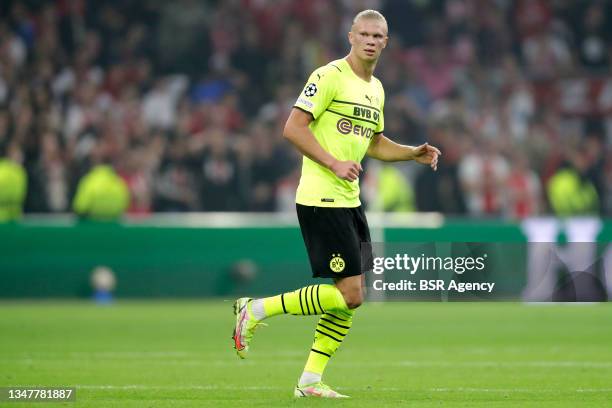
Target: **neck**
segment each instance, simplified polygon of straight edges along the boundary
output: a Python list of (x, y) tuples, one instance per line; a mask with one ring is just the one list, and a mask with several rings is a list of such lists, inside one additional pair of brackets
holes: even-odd
[(353, 53), (349, 53), (346, 59), (353, 71), (356, 75), (364, 80), (369, 82), (371, 80), (374, 70), (376, 66), (376, 61), (368, 62), (370, 61), (363, 61), (356, 57)]

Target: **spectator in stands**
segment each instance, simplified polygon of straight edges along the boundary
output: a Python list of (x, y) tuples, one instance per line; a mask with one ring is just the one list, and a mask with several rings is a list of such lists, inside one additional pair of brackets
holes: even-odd
[(509, 171), (509, 166), (507, 161), (497, 150), (493, 141), (483, 138), (473, 143), (467, 155), (463, 156), (459, 164), (458, 172), (465, 196), (468, 210), (470, 214), (478, 216), (492, 216), (501, 214), (504, 207), (504, 200), (505, 188)]
[(118, 168), (118, 173), (125, 183), (128, 189), (130, 198), (130, 202), (126, 212), (131, 215), (148, 215), (152, 210), (153, 191), (152, 184), (152, 173), (147, 165), (147, 146), (140, 146), (131, 149), (122, 156)]
[(509, 162), (510, 168), (505, 187), (507, 200), (505, 208), (506, 216), (512, 219), (521, 219), (539, 214), (541, 209), (541, 184), (539, 178), (530, 167), (526, 153), (517, 148), (512, 154)]
[(65, 159), (66, 155), (63, 150), (57, 133), (52, 131), (46, 131), (41, 136), (39, 153), (35, 164), (31, 167), (30, 178), (30, 190), (28, 194), (28, 201), (35, 202), (31, 205), (43, 212), (63, 212), (68, 210), (69, 188), (69, 183)]
[(187, 141), (184, 136), (176, 135), (165, 144), (165, 152), (158, 170), (153, 179), (154, 198), (153, 205), (154, 211), (165, 212), (195, 211), (201, 207), (199, 193), (192, 187), (196, 184), (195, 179), (195, 175), (190, 165)]
[(606, 180), (605, 153), (606, 152), (603, 127), (600, 121), (587, 122), (586, 134), (583, 140), (586, 159), (588, 163), (586, 174), (587, 179), (592, 183), (597, 193), (599, 200), (599, 209), (605, 209)]
[(205, 211), (235, 211), (246, 210), (246, 200), (241, 189), (244, 175), (244, 170), (234, 147), (221, 129), (215, 128), (207, 131), (205, 136), (206, 140), (202, 150), (193, 157), (193, 166), (197, 171), (196, 176), (199, 181), (200, 201)]
[(82, 218), (99, 221), (107, 221), (119, 219), (128, 207), (130, 198), (128, 189), (126, 184), (110, 165), (106, 164), (100, 164), (93, 167), (83, 178), (79, 183), (73, 204), (73, 211)]
[[(604, 123), (610, 116), (606, 87), (591, 86), (592, 75), (609, 75), (612, 5), (603, 0), (559, 2), (528, 0), (485, 2), (478, 0), (417, 1), (394, 0), (283, 1), (203, 2), (188, 0), (175, 2), (139, 1), (114, 2), (5, 0), (0, 3), (0, 147), (15, 143), (22, 152), (29, 187), (24, 212), (65, 211), (73, 199), (77, 183), (99, 159), (101, 146), (111, 154), (134, 192), (131, 210), (146, 213), (152, 210), (267, 210), (283, 207), (298, 161), (293, 150), (285, 148), (278, 137), (295, 99), (296, 81), (321, 63), (343, 53), (343, 39), (356, 8), (380, 8), (388, 17), (392, 30), (386, 56), (390, 61), (379, 74), (387, 85), (386, 124), (411, 145), (436, 138), (440, 122), (451, 129), (450, 134), (483, 135), (493, 141), (492, 155), (499, 158), (508, 153), (508, 146), (529, 147), (530, 164), (545, 185), (559, 166), (562, 130), (568, 128), (598, 152), (587, 173), (598, 192), (601, 208), (608, 212), (610, 198), (612, 127), (602, 130), (597, 143), (588, 142), (590, 129), (582, 126), (587, 119), (558, 109), (557, 93), (562, 73), (583, 81), (589, 89), (568, 93), (567, 99)], [(462, 149), (463, 139), (443, 145), (446, 155), (436, 176), (416, 175), (415, 188), (435, 189), (426, 203), (417, 203), (417, 208), (453, 213), (464, 211), (456, 168), (469, 169)], [(260, 142), (256, 127), (265, 121), (270, 138)], [(491, 214), (504, 213), (506, 198), (500, 196)], [(222, 143), (199, 140), (212, 132)], [(169, 146), (180, 141), (182, 154), (174, 154)], [(474, 204), (474, 191), (466, 192), (467, 202)], [(490, 212), (481, 209), (469, 212), (475, 216)], [(274, 166), (265, 163), (272, 150)], [(571, 99), (583, 95), (589, 100)]]
[(415, 202), (414, 191), (404, 175), (398, 167), (383, 164), (367, 170), (371, 172), (376, 184), (376, 193), (371, 203), (369, 203), (368, 209), (373, 211), (394, 212), (413, 212), (415, 209)]
[(21, 163), (22, 159), (22, 154), (18, 145), (14, 143), (6, 148), (7, 152), (6, 156), (0, 154), (0, 223), (11, 221), (21, 218), (22, 209), (26, 194), (27, 182), (27, 175)]
[(186, 89), (188, 84), (187, 78), (183, 76), (177, 76), (173, 78), (166, 78), (158, 79), (151, 90), (144, 95), (142, 102), (142, 114), (146, 125), (153, 129), (157, 129), (170, 130), (176, 123), (177, 106), (180, 97)]
[(283, 159), (282, 150), (276, 147), (273, 136), (269, 127), (262, 123), (256, 123), (253, 127), (249, 136), (250, 142), (242, 148), (249, 157), (249, 176), (248, 185), (249, 209), (253, 211), (274, 211), (276, 206), (276, 185), (282, 174), (286, 172), (288, 164)]
[(555, 214), (562, 217), (585, 215), (594, 215), (599, 213), (599, 197), (596, 189), (592, 182), (588, 179), (587, 174), (589, 166), (589, 158), (586, 150), (584, 148), (570, 152), (570, 157), (567, 163), (558, 170), (550, 179), (547, 186), (548, 200)]
[(459, 177), (458, 166), (462, 156), (467, 150), (466, 144), (470, 143), (466, 131), (460, 125), (435, 124), (431, 125), (431, 141), (443, 149), (447, 145), (448, 151), (443, 161), (439, 163), (438, 170), (434, 175), (429, 172), (420, 172), (417, 176), (415, 182), (415, 194), (417, 211), (438, 212), (455, 215), (465, 215), (467, 211), (463, 190)]
[(610, 56), (612, 49), (610, 45), (612, 42), (612, 33), (610, 29), (612, 7), (608, 2), (599, 0), (599, 1), (588, 2), (577, 28), (577, 47), (580, 60), (584, 67), (595, 72), (605, 73), (610, 64)]

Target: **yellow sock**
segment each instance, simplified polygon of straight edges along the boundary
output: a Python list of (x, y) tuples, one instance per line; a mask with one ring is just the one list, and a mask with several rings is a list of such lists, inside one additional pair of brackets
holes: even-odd
[(263, 306), (265, 313), (265, 317), (269, 317), (281, 314), (306, 315), (319, 315), (329, 311), (340, 311), (345, 312), (349, 310), (340, 291), (334, 285), (326, 284), (308, 286), (294, 291), (263, 299)]
[(336, 313), (327, 313), (322, 315), (316, 327), (314, 342), (311, 349), (304, 371), (317, 374), (322, 375), (329, 360), (339, 347), (350, 328), (352, 324), (353, 310), (347, 310), (345, 311), (336, 311)]

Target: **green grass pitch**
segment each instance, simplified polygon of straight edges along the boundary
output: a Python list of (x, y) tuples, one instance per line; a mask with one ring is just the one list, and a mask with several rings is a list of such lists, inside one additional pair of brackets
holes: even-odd
[(580, 305), (526, 305), (515, 303), (371, 303), (357, 310), (352, 331), (326, 371), (325, 381), (352, 396), (351, 400), (294, 400), (292, 392), (312, 342), (316, 317), (279, 316), (268, 320), (269, 327), (260, 328), (253, 341), (249, 359), (240, 361), (232, 350), (230, 337), (233, 325), (232, 300), (201, 302), (162, 301), (154, 302), (121, 302), (105, 308), (82, 302), (0, 302), (0, 386), (77, 386), (77, 403), (0, 403), (0, 406), (153, 407), (324, 406), (371, 407), (396, 406), (425, 407), (612, 407), (612, 304)]

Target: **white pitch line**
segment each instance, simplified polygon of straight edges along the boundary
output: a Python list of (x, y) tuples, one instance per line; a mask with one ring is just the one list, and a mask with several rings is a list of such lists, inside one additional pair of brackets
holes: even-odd
[[(482, 367), (509, 368), (520, 367), (543, 368), (582, 368), (605, 369), (612, 368), (612, 362), (601, 361), (597, 362), (593, 361), (510, 361), (418, 361), (406, 360), (393, 362), (375, 361), (335, 361), (335, 365), (347, 367), (464, 367)], [(234, 364), (238, 367), (243, 366), (257, 366), (263, 364), (269, 364), (275, 366), (292, 366), (303, 362), (304, 358), (283, 358), (272, 363), (260, 359), (241, 361), (231, 358), (224, 360), (209, 360), (202, 356), (198, 356), (191, 359), (173, 359), (151, 360), (150, 364), (191, 367), (230, 366)], [(60, 360), (66, 364), (66, 359), (50, 359), (22, 358), (4, 359), (0, 358), (0, 361), (5, 362), (25, 364), (43, 364)], [(123, 363), (120, 358), (105, 361), (114, 364)], [(78, 364), (78, 359), (71, 362)]]
[(248, 390), (277, 390), (284, 389), (283, 387), (261, 386), (231, 386), (209, 385), (199, 385), (177, 386), (151, 385), (127, 384), (129, 385), (76, 385), (75, 387), (79, 389), (89, 389), (112, 390), (233, 390), (239, 390), (243, 389)]
[(73, 351), (71, 352), (42, 352), (22, 353), (18, 354), (23, 357), (30, 358), (42, 357), (43, 358), (52, 358), (54, 357), (62, 359), (71, 358), (85, 358), (89, 357), (110, 358), (158, 358), (173, 357), (177, 358), (182, 357), (189, 358), (202, 357), (202, 354), (183, 352), (145, 352), (127, 351), (123, 352), (117, 351), (113, 351), (87, 352)]
[[(448, 361), (407, 361), (385, 362), (355, 361), (353, 362), (339, 361), (335, 361), (334, 364), (342, 366), (385, 367), (496, 367), (500, 368), (509, 367), (519, 367), (572, 368), (576, 367), (581, 368), (612, 368), (612, 362), (574, 361), (527, 361), (523, 362), (485, 361), (462, 361), (458, 362)], [(211, 365), (222, 366), (232, 364), (232, 361), (222, 360), (218, 361), (198, 362), (186, 362), (186, 365)], [(272, 365), (293, 365), (297, 362), (301, 362), (302, 358), (293, 360), (285, 359), (280, 361), (275, 361)], [(238, 361), (237, 364), (244, 365), (258, 365), (264, 363), (261, 361)]]
[(573, 367), (596, 368), (612, 368), (612, 362), (575, 361), (527, 361), (521, 362), (514, 361), (510, 362), (506, 361), (462, 361), (458, 362), (448, 361), (400, 361), (388, 364), (389, 365), (408, 366), (432, 366), (451, 367), (455, 366), (474, 367), (559, 367)]
[[(46, 352), (18, 353), (18, 356), (24, 358), (47, 357), (54, 357), (62, 359), (71, 358), (85, 358), (89, 357), (102, 358), (143, 358), (143, 359), (172, 357), (179, 358), (199, 358), (206, 359), (214, 353), (201, 352), (201, 353), (178, 351), (154, 351), (150, 352), (132, 351), (99, 351), (95, 352), (81, 351), (71, 351), (67, 352)], [(277, 352), (260, 352), (257, 354), (261, 356), (278, 357), (305, 356), (308, 352), (302, 351), (281, 351)]]
[[(231, 391), (248, 390), (256, 391), (267, 390), (286, 390), (286, 387), (272, 386), (243, 386), (215, 385), (211, 384), (207, 385), (189, 385), (177, 386), (155, 385), (126, 384), (124, 385), (76, 385), (75, 387), (79, 389), (104, 390), (140, 390), (144, 391), (151, 390), (181, 391), (198, 390), (202, 391), (223, 390)], [(549, 389), (505, 388), (454, 387), (456, 388), (432, 388), (425, 391), (429, 392), (446, 393), (459, 392), (492, 393), (557, 393), (561, 390)], [(402, 388), (396, 387), (368, 387), (364, 388), (358, 387), (336, 387), (341, 390), (364, 391), (398, 392), (420, 392), (423, 390)], [(612, 388), (590, 388), (586, 389), (563, 390), (560, 392), (591, 393), (612, 393)]]
[[(70, 351), (64, 352), (56, 351), (43, 351), (41, 352), (26, 352), (12, 353), (0, 352), (0, 358), (5, 358), (7, 359), (15, 357), (25, 358), (44, 357), (55, 357), (63, 359), (74, 357), (75, 358), (93, 357), (116, 358), (164, 358), (168, 357), (185, 358), (198, 358), (207, 359), (212, 355), (218, 354), (217, 351), (214, 352), (174, 351)], [(498, 348), (488, 347), (470, 347), (457, 349), (464, 355), (473, 354), (499, 354), (500, 352), (509, 353), (525, 353), (528, 348), (516, 347), (502, 347)], [(308, 354), (304, 351), (283, 350), (277, 351), (261, 351), (257, 350), (256, 355), (262, 357), (301, 357)], [(436, 357), (445, 355), (439, 348), (428, 348), (419, 348), (416, 352), (423, 354), (434, 353)], [(564, 348), (556, 347), (548, 347), (540, 352), (562, 352)]]
[[(557, 393), (561, 390), (549, 389), (536, 389), (514, 388), (483, 388), (461, 387), (455, 388), (434, 388), (429, 390), (432, 392), (472, 392), (495, 393)], [(590, 389), (582, 389), (568, 390), (566, 391), (580, 393), (586, 392), (597, 393), (612, 393), (612, 388), (603, 388), (599, 389), (595, 388)]]
[(595, 392), (593, 393), (602, 392), (612, 392), (612, 388), (600, 388), (602, 389), (594, 388), (589, 388), (587, 389), (577, 389), (576, 392), (582, 392), (586, 393)]

